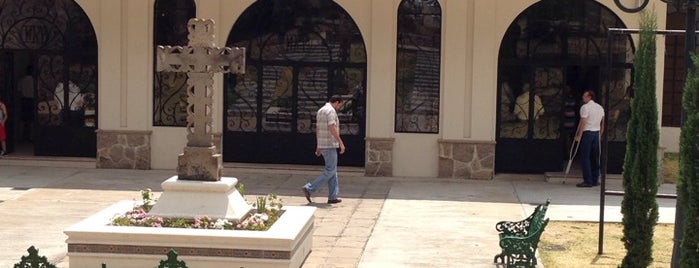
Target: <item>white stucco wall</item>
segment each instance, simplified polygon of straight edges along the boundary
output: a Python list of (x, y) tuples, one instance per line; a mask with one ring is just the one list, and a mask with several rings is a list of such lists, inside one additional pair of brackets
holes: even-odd
[[(367, 51), (367, 138), (395, 138), (393, 159), (395, 176), (435, 177), (438, 171), (437, 140), (495, 141), (497, 94), (496, 90), (498, 55), (500, 42), (508, 26), (527, 7), (539, 0), (441, 0), (442, 14), (442, 45), (440, 130), (438, 134), (394, 133), (397, 10), (401, 0), (334, 0), (352, 16), (363, 35)], [(153, 100), (152, 85), (153, 48), (152, 50), (154, 0), (77, 0), (91, 19), (97, 35), (99, 48), (99, 128), (106, 130), (152, 130), (152, 169), (171, 169), (177, 165), (177, 157), (187, 141), (184, 127), (152, 127)], [(223, 47), (232, 27), (242, 12), (252, 4), (255, 0), (197, 0), (197, 17), (216, 20), (216, 44)], [(214, 132), (221, 132), (223, 111), (222, 75), (216, 75), (214, 81)], [(612, 0), (598, 1), (613, 10), (629, 28), (637, 27), (638, 14), (627, 14), (616, 9)], [(669, 144), (675, 135), (673, 130), (662, 129), (662, 145), (671, 150)], [(658, 14), (665, 14), (665, 4), (656, 4), (655, 9)], [(665, 25), (665, 16), (658, 16), (658, 25)], [(658, 67), (658, 77), (662, 77), (663, 68)], [(658, 79), (658, 89), (662, 88), (662, 79)], [(657, 45), (661, 48), (664, 44), (660, 38)], [(660, 51), (657, 62), (663, 63)], [(659, 100), (663, 97), (659, 89)]]

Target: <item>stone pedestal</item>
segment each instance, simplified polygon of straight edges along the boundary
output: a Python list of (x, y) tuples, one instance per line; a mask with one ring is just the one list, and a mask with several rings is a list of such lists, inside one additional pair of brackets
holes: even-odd
[(221, 178), (220, 181), (191, 181), (178, 179), (176, 175), (161, 183), (163, 192), (155, 205), (148, 214), (165, 217), (176, 217), (193, 218), (197, 216), (205, 215), (214, 218), (225, 218), (237, 222), (246, 216), (252, 208), (244, 199), (235, 187), (238, 181), (236, 178), (228, 177)]
[(177, 171), (180, 180), (217, 181), (221, 177), (222, 169), (222, 157), (220, 154), (216, 154), (216, 146), (206, 147), (188, 147), (190, 146), (184, 148), (184, 152), (178, 156), (178, 164)]

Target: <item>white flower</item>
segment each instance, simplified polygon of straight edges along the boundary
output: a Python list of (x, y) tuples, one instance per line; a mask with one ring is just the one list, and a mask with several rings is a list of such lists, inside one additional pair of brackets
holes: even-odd
[(224, 229), (226, 225), (229, 225), (230, 223), (228, 220), (224, 219), (218, 219), (214, 224), (214, 228), (217, 229)]

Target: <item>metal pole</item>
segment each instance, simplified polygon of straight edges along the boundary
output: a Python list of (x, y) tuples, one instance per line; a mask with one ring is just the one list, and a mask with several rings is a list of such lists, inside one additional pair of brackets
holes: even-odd
[[(608, 121), (609, 123), (608, 116), (609, 112), (605, 112), (604, 129), (605, 130), (602, 136), (601, 159), (599, 159), (601, 163), (601, 177), (600, 194), (599, 217), (598, 255), (602, 255), (604, 250), (603, 240), (604, 242), (605, 204), (606, 180), (608, 156)], [(605, 77), (607, 84), (603, 95), (604, 99), (603, 106), (605, 110), (608, 110), (609, 104), (609, 92), (612, 85), (611, 78), (611, 73), (613, 68), (612, 53), (613, 55), (612, 46), (613, 39), (617, 36), (611, 29), (608, 31), (607, 42), (607, 68)]]
[[(686, 6), (687, 10), (686, 23), (686, 52), (685, 57), (687, 69), (685, 79), (685, 83), (689, 75), (695, 68), (691, 59), (691, 55), (694, 51), (696, 46), (696, 14), (697, 0), (687, 0)], [(683, 206), (682, 207), (684, 189), (678, 189), (676, 204), (675, 221), (673, 245), (673, 250), (671, 262), (671, 267), (674, 268), (680, 267), (679, 261), (681, 257), (681, 242), (683, 238), (684, 215)], [(685, 121), (685, 111), (683, 107), (682, 110), (680, 124), (681, 128)]]

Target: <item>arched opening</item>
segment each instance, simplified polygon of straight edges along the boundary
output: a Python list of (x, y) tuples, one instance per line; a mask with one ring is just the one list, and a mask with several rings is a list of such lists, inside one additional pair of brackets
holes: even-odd
[(80, 6), (72, 0), (28, 0), (24, 1), (3, 1), (0, 5), (0, 82), (2, 98), (7, 102), (9, 117), (7, 128), (9, 152), (25, 155), (75, 156), (94, 157), (96, 153), (97, 103), (97, 39), (91, 22)]
[[(595, 101), (602, 104), (609, 97), (609, 154), (608, 171), (620, 172), (624, 154), (626, 125), (629, 115), (629, 96), (631, 87), (633, 46), (630, 36), (618, 39), (612, 47), (613, 62), (611, 71), (607, 69), (607, 29), (611, 27), (625, 28), (624, 24), (612, 11), (595, 1), (555, 0), (544, 0), (533, 5), (521, 13), (511, 24), (503, 37), (500, 49), (498, 72), (498, 98), (496, 144), (496, 172), (512, 172), (535, 173), (563, 170), (577, 125), (582, 92), (593, 89), (598, 97)], [(609, 96), (605, 91), (609, 86)]]
[(223, 145), (224, 161), (263, 163), (314, 164), (323, 162), (312, 153), (315, 147), (315, 113), (332, 94), (343, 95), (346, 101), (338, 114), (340, 118), (340, 131), (348, 150), (339, 161), (339, 165), (364, 166), (364, 159), (366, 75), (367, 64), (365, 44), (357, 25), (346, 11), (332, 0), (303, 0), (297, 1), (270, 0), (256, 2), (244, 11), (230, 32), (226, 45), (246, 48), (246, 73), (242, 75), (226, 74), (224, 84), (224, 122)]

